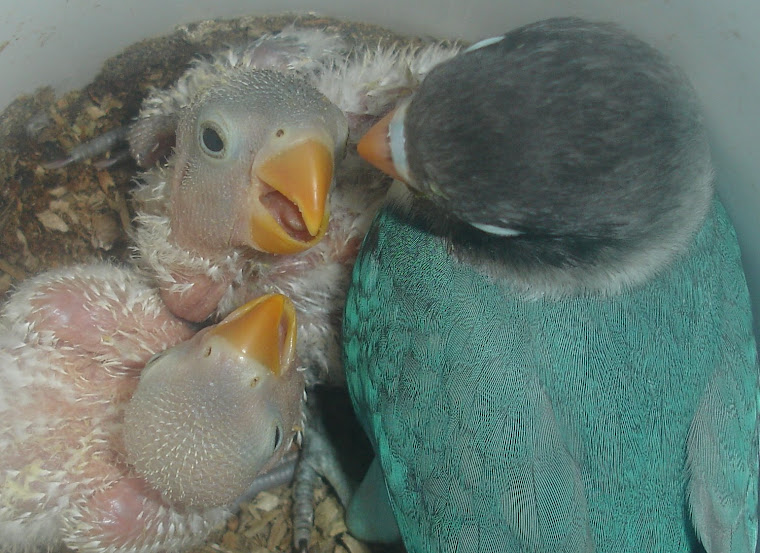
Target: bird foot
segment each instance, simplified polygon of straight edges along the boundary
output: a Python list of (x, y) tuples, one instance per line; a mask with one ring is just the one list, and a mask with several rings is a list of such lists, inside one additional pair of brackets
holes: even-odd
[[(83, 161), (108, 152), (115, 146), (126, 141), (129, 130), (129, 126), (124, 126), (115, 128), (86, 142), (73, 147), (68, 153), (66, 157), (48, 162), (42, 164), (42, 167), (48, 170), (60, 169), (72, 163)], [(105, 163), (102, 167), (107, 167), (117, 162), (107, 159), (97, 162), (98, 164)], [(124, 158), (117, 154), (116, 159), (120, 160)]]
[(356, 485), (344, 470), (341, 460), (323, 421), (323, 414), (317, 398), (318, 393), (314, 391), (309, 397), (307, 422), (301, 450), (292, 452), (283, 457), (282, 461), (268, 472), (258, 476), (241, 501), (249, 500), (260, 492), (293, 481), (293, 540), (294, 550), (299, 553), (307, 553), (310, 543), (310, 537), (314, 522), (314, 498), (316, 486), (322, 478), (332, 487), (343, 505), (347, 506), (354, 492)]
[(257, 476), (251, 486), (243, 497), (241, 497), (240, 502), (249, 501), (261, 492), (289, 483), (293, 480), (300, 455), (300, 451), (293, 451), (283, 456), (279, 463), (268, 471)]
[[(295, 551), (302, 553), (308, 551), (314, 520), (314, 496), (316, 487), (321, 477), (331, 486), (344, 507), (348, 505), (356, 487), (356, 480), (349, 475), (347, 463), (349, 459), (343, 459), (335, 445), (340, 439), (334, 431), (332, 419), (337, 415), (325, 411), (336, 409), (336, 404), (342, 403), (332, 396), (332, 393), (319, 389), (313, 389), (309, 392), (306, 406), (307, 416), (301, 453), (294, 477), (293, 508), (293, 542)], [(360, 455), (361, 447), (353, 442), (350, 453), (352, 465)], [(349, 405), (339, 405), (338, 410), (346, 409), (350, 410)], [(342, 419), (334, 423), (343, 426), (347, 421)], [(342, 453), (348, 448), (341, 448)], [(337, 416), (343, 417), (345, 412)], [(327, 401), (331, 402), (328, 409)]]

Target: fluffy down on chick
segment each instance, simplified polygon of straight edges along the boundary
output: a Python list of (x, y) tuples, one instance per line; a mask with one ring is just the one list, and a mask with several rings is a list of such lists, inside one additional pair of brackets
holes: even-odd
[(148, 282), (134, 272), (105, 263), (46, 272), (23, 283), (4, 306), (0, 318), (0, 537), (0, 550), (11, 552), (47, 550), (65, 545), (75, 551), (124, 552), (178, 551), (203, 540), (213, 527), (225, 519), (257, 474), (276, 463), (291, 445), (301, 425), (302, 375), (295, 369), (295, 315), (292, 303), (281, 295), (270, 295), (249, 302), (219, 324), (196, 333), (192, 326), (171, 314)]
[[(299, 313), (299, 355), (309, 369), (309, 380), (343, 383), (338, 346), (339, 324), (349, 277), (359, 244), (386, 192), (390, 180), (360, 161), (354, 147), (361, 134), (415, 88), (430, 68), (458, 52), (458, 45), (437, 43), (421, 47), (380, 47), (350, 52), (340, 38), (319, 30), (290, 28), (277, 35), (265, 37), (241, 49), (224, 52), (207, 61), (199, 61), (170, 89), (155, 92), (147, 99), (131, 133), (131, 144), (158, 144), (159, 121), (173, 121), (168, 126), (176, 131), (176, 145), (166, 164), (154, 166), (140, 176), (142, 185), (135, 195), (138, 214), (135, 244), (138, 266), (155, 279), (169, 308), (177, 315), (197, 322), (213, 314), (223, 316), (252, 297), (271, 292), (283, 293), (293, 300)], [(263, 243), (241, 237), (252, 219), (239, 213), (252, 203), (263, 204), (273, 217), (275, 232), (296, 233), (316, 228), (304, 241), (292, 240), (287, 247), (262, 247)], [(282, 183), (319, 182), (324, 207), (309, 220), (324, 222), (325, 227), (310, 226), (302, 208), (282, 194), (269, 191), (274, 173), (282, 177)], [(234, 131), (225, 134), (223, 151), (235, 153), (221, 160), (210, 155), (204, 141), (205, 128), (222, 129), (222, 121), (235, 121)], [(287, 171), (269, 170), (282, 155), (302, 169)], [(325, 155), (321, 165), (300, 145), (311, 140)], [(308, 168), (321, 167), (320, 178), (312, 178)], [(188, 190), (198, 191), (190, 200)], [(142, 159), (133, 146), (133, 156)], [(216, 170), (222, 163), (229, 169)]]

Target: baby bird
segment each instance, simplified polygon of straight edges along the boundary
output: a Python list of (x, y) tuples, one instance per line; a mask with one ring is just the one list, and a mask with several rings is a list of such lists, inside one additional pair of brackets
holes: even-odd
[[(139, 163), (151, 169), (141, 177), (145, 186), (135, 195), (139, 214), (136, 244), (149, 271), (156, 274), (165, 301), (175, 314), (192, 321), (201, 321), (214, 311), (242, 269), (236, 252), (241, 249), (272, 254), (292, 254), (309, 249), (323, 238), (329, 222), (328, 193), (333, 182), (335, 165), (343, 156), (349, 126), (343, 113), (294, 69), (318, 71), (339, 44), (326, 34), (312, 30), (299, 33), (291, 32), (259, 40), (247, 49), (226, 52), (207, 62), (199, 61), (168, 91), (156, 91), (145, 101), (139, 117), (129, 130), (131, 152)], [(158, 154), (170, 143), (176, 143), (166, 165), (155, 166)]]
[[(354, 149), (359, 135), (414, 89), (429, 68), (457, 53), (457, 45), (435, 44), (420, 48), (383, 47), (350, 53), (339, 38), (319, 30), (290, 28), (277, 35), (265, 37), (241, 50), (223, 53), (209, 61), (198, 62), (169, 90), (156, 92), (146, 100), (137, 124), (154, 139), (132, 139), (130, 143), (159, 143), (150, 120), (176, 119), (176, 146), (166, 166), (156, 166), (141, 175), (142, 186), (134, 194), (138, 213), (134, 237), (138, 267), (154, 278), (171, 312), (188, 320), (201, 321), (212, 315), (223, 316), (253, 297), (272, 292), (285, 294), (294, 301), (299, 315), (299, 356), (308, 368), (310, 380), (343, 384), (338, 342), (340, 317), (350, 272), (359, 245), (390, 184), (384, 176), (361, 163)], [(319, 191), (310, 195), (313, 215), (305, 214), (300, 204), (285, 197), (291, 185), (320, 182)], [(210, 129), (224, 133), (225, 153), (223, 160), (203, 142)], [(272, 226), (238, 213), (252, 203), (263, 209)], [(246, 239), (245, 234), (252, 229), (270, 238)], [(223, 177), (226, 165), (237, 168), (236, 178)], [(280, 192), (270, 191), (277, 181)]]
[(105, 263), (61, 269), (40, 275), (21, 284), (0, 313), (0, 409), (3, 422), (0, 426), (0, 551), (12, 552), (47, 550), (64, 546), (76, 551), (132, 553), (181, 550), (203, 540), (246, 492), (257, 474), (274, 465), (290, 447), (300, 426), (304, 380), (295, 367), (296, 320), (293, 304), (281, 295), (268, 295), (243, 306), (219, 324), (198, 332), (168, 311), (156, 291), (137, 273)]
[(343, 322), (345, 369), (353, 402), (378, 455), (349, 508), (349, 528), (361, 537), (392, 540), (400, 534), (408, 551), (552, 551), (746, 552), (754, 550), (757, 537), (758, 445), (758, 365), (748, 295), (734, 230), (714, 192), (709, 146), (696, 94), (685, 76), (659, 52), (616, 26), (570, 18), (543, 20), (479, 43), (430, 71), (416, 93), (362, 139), (360, 152), (406, 184), (397, 185), (366, 236), (354, 269)]

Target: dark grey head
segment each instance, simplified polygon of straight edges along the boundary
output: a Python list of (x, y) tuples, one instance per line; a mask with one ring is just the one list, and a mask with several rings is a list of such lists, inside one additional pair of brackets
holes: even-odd
[(410, 102), (390, 121), (391, 158), (406, 182), (440, 209), (492, 235), (524, 238), (532, 260), (562, 268), (589, 263), (630, 263), (632, 254), (645, 254), (647, 264), (655, 268), (689, 241), (703, 220), (712, 192), (712, 170), (709, 149), (697, 96), (685, 75), (658, 51), (617, 26), (571, 18), (559, 18), (536, 22), (480, 44), (431, 70)]

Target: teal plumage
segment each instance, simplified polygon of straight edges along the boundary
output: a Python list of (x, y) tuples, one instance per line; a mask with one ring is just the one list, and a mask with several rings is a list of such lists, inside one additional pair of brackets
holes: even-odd
[(349, 388), (356, 410), (374, 444), (405, 545), (410, 552), (572, 552), (589, 551), (676, 552), (706, 551), (745, 552), (754, 550), (757, 535), (758, 435), (758, 371), (748, 295), (734, 231), (717, 199), (690, 249), (648, 282), (610, 295), (527, 296), (505, 279), (463, 261), (452, 253), (466, 246), (466, 237), (432, 232), (428, 219), (393, 203), (378, 214), (363, 245), (354, 270), (344, 317), (344, 356)]
[(359, 144), (360, 155), (400, 180), (368, 233), (355, 266), (344, 315), (344, 355), (349, 392), (378, 454), (347, 511), (349, 529), (366, 538), (391, 540), (400, 533), (410, 553), (444, 552), (749, 553), (756, 547), (758, 507), (758, 365), (748, 295), (735, 233), (714, 192), (709, 146), (697, 95), (685, 75), (658, 51), (616, 26), (558, 17), (533, 23), (480, 43), (430, 71), (414, 95), (369, 131)]

